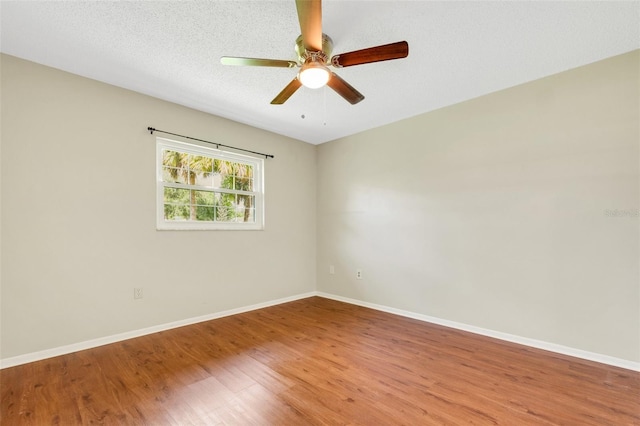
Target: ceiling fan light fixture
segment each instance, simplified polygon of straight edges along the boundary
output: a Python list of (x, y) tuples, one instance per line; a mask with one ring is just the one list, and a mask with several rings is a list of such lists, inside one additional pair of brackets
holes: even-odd
[(328, 66), (339, 68), (403, 58), (408, 56), (409, 49), (407, 41), (391, 43), (339, 54), (332, 56), (333, 48), (333, 42), (331, 38), (322, 32), (322, 0), (295, 0), (301, 32), (295, 43), (296, 61), (287, 60), (235, 57), (222, 57), (220, 62), (224, 65), (238, 65), (295, 68), (300, 67), (299, 72), (271, 102), (272, 105), (280, 105), (285, 102), (302, 86), (314, 89), (320, 88), (326, 85), (352, 105), (356, 104), (363, 100), (364, 96), (339, 76), (329, 70)]
[(319, 62), (310, 60), (304, 63), (297, 77), (304, 86), (313, 89), (320, 88), (326, 85), (330, 77), (330, 70), (323, 64)]

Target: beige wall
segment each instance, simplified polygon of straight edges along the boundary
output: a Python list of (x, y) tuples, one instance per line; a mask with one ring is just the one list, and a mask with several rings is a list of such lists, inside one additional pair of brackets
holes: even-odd
[[(318, 291), (632, 361), (640, 361), (639, 188), (639, 55), (637, 51), (319, 146), (318, 151)], [(363, 270), (363, 280), (355, 280), (356, 268)], [(329, 275), (329, 265), (335, 265), (335, 275)]]
[[(7, 56), (2, 56), (1, 80), (2, 100), (2, 216), (1, 359), (301, 294), (315, 290), (315, 147), (307, 144), (108, 85)], [(266, 199), (266, 229), (262, 231), (155, 231), (155, 138), (145, 130), (149, 126), (273, 154), (275, 159), (265, 161)], [(144, 299), (133, 300), (133, 287), (144, 287)]]

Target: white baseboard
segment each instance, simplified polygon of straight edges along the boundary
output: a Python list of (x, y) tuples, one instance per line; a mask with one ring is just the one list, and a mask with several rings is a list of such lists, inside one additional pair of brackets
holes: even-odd
[(100, 346), (175, 328), (255, 310), (314, 296), (326, 298), (419, 320), (519, 344), (618, 367), (636, 371), (640, 371), (640, 363), (542, 341), (495, 331), (447, 320), (367, 302), (322, 292), (314, 291), (306, 293), (261, 303), (206, 315), (159, 325), (55, 348), (49, 349), (0, 360), (0, 369), (11, 367)]
[(54, 348), (26, 354), (0, 360), (0, 369), (11, 367), (71, 353), (138, 337), (158, 332), (202, 322), (246, 312), (310, 297), (317, 295), (316, 292), (306, 293), (261, 303), (201, 316), (182, 320), (118, 334)]
[(636, 371), (640, 371), (640, 362), (636, 362), (556, 344), (491, 330), (420, 314), (393, 308), (387, 306), (375, 304), (322, 292), (316, 292), (317, 296), (373, 309), (406, 317), (465, 331), (498, 339), (544, 350), (596, 362)]

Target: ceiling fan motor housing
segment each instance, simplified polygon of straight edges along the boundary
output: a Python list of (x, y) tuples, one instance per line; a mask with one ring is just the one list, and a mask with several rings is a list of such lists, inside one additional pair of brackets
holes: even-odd
[(298, 59), (300, 63), (305, 63), (307, 59), (312, 58), (316, 62), (321, 58), (324, 63), (327, 64), (333, 50), (333, 42), (331, 38), (327, 35), (323, 33), (322, 36), (322, 52), (307, 51), (304, 46), (302, 36), (301, 34), (296, 40), (295, 49)]

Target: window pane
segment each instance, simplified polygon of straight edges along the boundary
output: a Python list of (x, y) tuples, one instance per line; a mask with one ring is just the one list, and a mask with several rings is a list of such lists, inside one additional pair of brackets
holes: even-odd
[(188, 220), (190, 216), (190, 209), (188, 205), (164, 204), (164, 216), (165, 220), (177, 221), (182, 220)]
[(233, 171), (234, 175), (233, 188), (231, 189), (240, 190), (244, 190), (246, 191), (251, 190), (251, 175), (250, 166), (242, 163), (233, 163)]
[(231, 207), (236, 203), (236, 196), (235, 194), (225, 193), (220, 193), (220, 197), (219, 202), (224, 205)]
[(242, 177), (244, 178), (238, 177), (236, 177), (235, 182), (235, 188), (233, 188), (237, 190), (248, 191), (253, 191), (253, 180), (250, 178)]
[(220, 160), (218, 164), (217, 170), (220, 176), (220, 188), (229, 189), (234, 189), (234, 163), (227, 161)]
[(189, 164), (190, 170), (193, 176), (193, 183), (196, 185), (207, 186), (211, 186), (212, 180), (211, 175), (213, 171), (213, 160), (211, 157), (201, 156), (195, 156), (191, 155), (189, 160), (190, 162)]
[(199, 186), (212, 187), (213, 185), (213, 175), (209, 173), (201, 173), (195, 175), (195, 180), (194, 184)]
[(162, 180), (165, 182), (181, 183), (185, 183), (185, 177), (182, 170), (178, 168), (174, 167), (168, 167), (164, 166), (163, 169), (163, 173)]
[(227, 189), (234, 189), (234, 182), (235, 178), (232, 174), (230, 175), (221, 175), (222, 179), (221, 180), (220, 188)]
[(241, 207), (236, 212), (236, 222), (251, 222), (251, 223), (255, 222), (255, 209), (251, 208), (247, 208)]
[(255, 221), (255, 209), (253, 208), (249, 209), (245, 209), (244, 216), (244, 222), (249, 222), (254, 223)]
[(215, 189), (222, 188), (223, 175), (222, 175), (219, 173), (213, 173), (211, 176), (212, 182), (211, 187)]
[(184, 204), (189, 204), (190, 200), (190, 192), (188, 189), (184, 189), (165, 187), (164, 190), (164, 199), (165, 203)]
[(214, 195), (214, 193), (209, 191), (194, 191), (195, 197), (195, 201), (197, 205), (209, 206), (213, 206), (215, 202)]
[(163, 181), (204, 186), (212, 186), (212, 175), (214, 167), (214, 160), (210, 157), (177, 152), (178, 151), (165, 150), (163, 153)]
[(186, 154), (175, 151), (169, 150), (163, 150), (163, 166), (178, 167), (182, 163), (182, 159)]
[(238, 195), (238, 222), (254, 222), (255, 215), (254, 211), (255, 197), (253, 196), (242, 195)]
[(213, 206), (196, 206), (196, 220), (201, 221), (214, 221), (215, 209)]
[(219, 160), (216, 164), (216, 168), (218, 172), (224, 175), (229, 175), (233, 174), (233, 163), (229, 161), (223, 160)]
[(253, 207), (255, 202), (255, 198), (254, 196), (244, 195), (238, 195), (238, 204), (245, 208), (249, 208)]
[(216, 215), (215, 220), (221, 222), (231, 222), (235, 221), (235, 213), (232, 207), (221, 205), (216, 208)]
[(189, 199), (190, 195), (190, 191), (184, 189), (170, 188), (164, 187), (164, 214), (165, 220), (188, 220), (190, 215)]
[(198, 174), (208, 173), (207, 174), (212, 173), (213, 169), (213, 159), (209, 157), (203, 156), (190, 156), (189, 163), (191, 170)]

